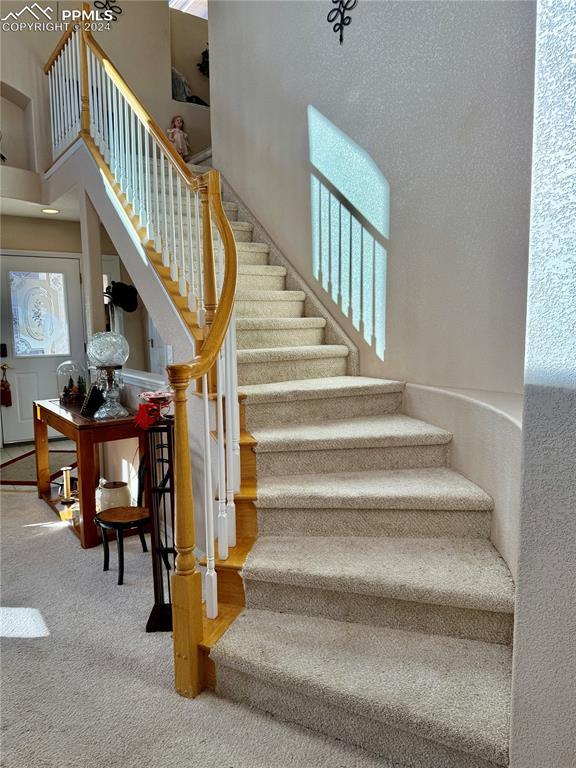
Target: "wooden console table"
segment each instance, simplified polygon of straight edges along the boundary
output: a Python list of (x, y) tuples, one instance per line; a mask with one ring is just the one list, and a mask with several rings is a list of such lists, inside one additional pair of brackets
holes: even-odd
[(79, 406), (64, 406), (57, 400), (40, 400), (34, 402), (34, 427), (37, 473), (38, 495), (43, 499), (59, 514), (64, 509), (59, 502), (59, 497), (52, 492), (50, 483), (48, 427), (51, 427), (76, 443), (77, 451), (79, 510), (79, 522), (70, 526), (79, 538), (83, 549), (97, 546), (100, 542), (97, 529), (93, 521), (96, 513), (95, 502), (95, 492), (100, 477), (99, 444), (123, 439), (138, 438), (140, 459), (145, 456), (147, 447), (147, 434), (136, 427), (132, 416), (116, 419), (97, 420), (81, 416)]

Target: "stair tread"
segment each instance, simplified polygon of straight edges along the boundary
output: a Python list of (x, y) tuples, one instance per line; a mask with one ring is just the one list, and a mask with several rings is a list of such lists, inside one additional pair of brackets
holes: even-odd
[(514, 613), (514, 587), (508, 568), (489, 540), (474, 538), (350, 537), (260, 536), (255, 544), (244, 566), (243, 576), (247, 579), (352, 593), (376, 595), (393, 599), (504, 613)]
[(317, 509), (333, 508), (354, 509), (465, 510), (493, 510), (492, 498), (476, 485), (460, 474), (447, 467), (417, 469), (368, 471), (330, 474), (265, 477), (259, 478), (257, 506), (264, 508), (294, 508)]
[(355, 447), (370, 448), (393, 446), (415, 446), (447, 444), (453, 439), (451, 433), (443, 429), (419, 420), (400, 414), (386, 414), (381, 416), (364, 416), (312, 423), (286, 425), (271, 427), (255, 427), (252, 432), (257, 442), (256, 451), (260, 452), (335, 449)]
[(238, 267), (238, 274), (243, 275), (252, 275), (257, 276), (262, 275), (267, 276), (274, 275), (285, 276), (287, 272), (285, 267), (267, 264), (263, 265), (239, 264)]
[(256, 242), (236, 242), (237, 251), (241, 251), (260, 252), (269, 253), (270, 248), (268, 244), (264, 243)]
[(341, 345), (308, 345), (310, 346), (284, 347), (271, 347), (251, 349), (239, 349), (237, 352), (237, 360), (239, 364), (249, 363), (276, 362), (290, 360), (305, 360), (322, 358), (341, 357), (347, 357), (349, 353), (348, 347)]
[[(326, 319), (319, 317), (281, 317), (277, 318), (271, 317), (244, 317), (236, 319), (236, 326), (237, 330), (268, 330), (289, 329), (300, 330), (308, 328), (324, 328), (326, 325)], [(247, 385), (244, 389), (250, 389), (254, 386), (274, 386), (272, 385)]]
[(236, 292), (236, 301), (270, 302), (271, 301), (304, 301), (305, 297), (304, 291), (294, 290), (259, 290), (243, 289)]
[[(308, 399), (319, 399), (327, 397), (335, 397), (350, 396), (362, 394), (377, 394), (391, 392), (402, 392), (404, 388), (404, 382), (358, 376), (336, 376), (317, 379), (295, 380), (242, 386), (239, 391), (247, 396), (247, 402), (253, 403)], [(313, 318), (290, 318), (290, 320), (309, 320)]]
[(372, 626), (349, 624), (329, 619), (246, 609), (210, 653), (214, 661), (286, 690), (305, 695), (318, 703), (345, 710), (505, 766), (508, 759), (511, 650), (506, 646)]

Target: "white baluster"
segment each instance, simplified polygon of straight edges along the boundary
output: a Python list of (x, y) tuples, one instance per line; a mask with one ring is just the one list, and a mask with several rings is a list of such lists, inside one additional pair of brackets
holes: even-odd
[(236, 315), (234, 309), (232, 313), (228, 332), (230, 336), (230, 360), (232, 388), (232, 409), (233, 413), (232, 432), (234, 474), (232, 487), (234, 491), (239, 491), (241, 483), (240, 468), (240, 414), (238, 398), (237, 346), (236, 325)]
[(172, 163), (168, 162), (168, 184), (170, 211), (170, 220), (169, 224), (170, 230), (170, 271), (171, 279), (178, 282), (178, 264), (177, 259), (176, 234), (174, 195)]
[(154, 239), (154, 229), (153, 208), (151, 202), (151, 157), (149, 149), (149, 141), (151, 138), (143, 125), (143, 154), (145, 186), (146, 216), (146, 232), (147, 240)]
[(139, 190), (139, 184), (137, 158), (136, 118), (135, 114), (130, 108), (130, 148), (132, 171), (132, 207), (134, 215), (138, 216), (140, 211)]
[(145, 205), (145, 182), (144, 173), (143, 150), (143, 127), (137, 116), (136, 118), (137, 142), (137, 162), (139, 185), (138, 183), (139, 197), (139, 210), (140, 226), (146, 226), (147, 215)]
[(179, 247), (180, 264), (179, 265), (179, 291), (181, 296), (187, 296), (186, 271), (186, 254), (184, 234), (184, 220), (182, 206), (182, 185), (180, 176), (178, 173), (177, 180), (178, 223)]
[(92, 55), (91, 48), (86, 47), (88, 82), (89, 109), (90, 115), (90, 134), (96, 143), (97, 140), (96, 114), (95, 103), (95, 90)]
[(226, 511), (228, 534), (228, 543), (230, 547), (236, 546), (236, 514), (234, 497), (235, 491), (234, 487), (235, 465), (233, 442), (233, 421), (234, 417), (233, 400), (233, 380), (231, 360), (232, 356), (231, 337), (229, 326), (224, 345), (225, 365), (224, 378), (225, 394), (226, 442), (225, 448), (226, 458)]
[(60, 142), (60, 98), (58, 78), (58, 61), (56, 61), (51, 71), (52, 75), (52, 83), (54, 99), (54, 140), (55, 154), (58, 154), (56, 150), (59, 146)]
[(201, 224), (200, 215), (200, 207), (199, 192), (195, 190), (194, 211), (195, 239), (196, 244), (195, 253), (197, 269), (196, 268), (198, 291), (197, 322), (200, 327), (204, 326), (205, 318), (204, 288), (202, 250), (201, 248), (200, 233)]
[(217, 398), (218, 450), (218, 518), (217, 522), (218, 544), (218, 555), (221, 560), (227, 560), (228, 554), (229, 536), (228, 532), (226, 494), (226, 471), (225, 440), (223, 396), (225, 384), (225, 361), (224, 352), (221, 347), (217, 361)]
[(166, 190), (166, 175), (164, 153), (160, 148), (160, 167), (161, 189), (162, 221), (163, 225), (162, 234), (162, 250), (163, 264), (166, 268), (170, 266), (170, 246), (168, 234), (168, 204)]
[(155, 250), (159, 253), (161, 253), (161, 237), (160, 233), (161, 223), (160, 224), (161, 219), (160, 208), (161, 204), (159, 198), (160, 192), (159, 190), (158, 175), (159, 170), (158, 165), (158, 159), (156, 141), (155, 137), (151, 137), (152, 143), (152, 159), (153, 181), (154, 224)]
[(74, 34), (75, 50), (75, 78), (76, 100), (76, 133), (79, 133), (81, 128), (81, 82), (80, 49), (80, 33), (78, 29)]
[(188, 282), (189, 286), (188, 299), (188, 307), (193, 313), (197, 307), (195, 291), (196, 291), (196, 282), (195, 267), (193, 249), (192, 219), (191, 208), (191, 196), (190, 189), (187, 185), (186, 192), (186, 213), (187, 235), (188, 263)]
[(207, 374), (202, 377), (202, 397), (204, 409), (204, 467), (205, 489), (205, 515), (206, 537), (206, 559), (207, 563), (205, 578), (206, 618), (216, 618), (218, 613), (217, 576), (215, 569), (213, 493), (212, 483), (210, 423), (209, 418), (208, 383)]
[(117, 175), (116, 163), (117, 161), (115, 142), (115, 129), (114, 125), (115, 113), (113, 102), (113, 87), (110, 78), (104, 73), (105, 80), (107, 111), (108, 138), (109, 160), (110, 168), (115, 179)]
[(62, 52), (63, 68), (63, 81), (64, 89), (65, 111), (65, 134), (64, 138), (67, 144), (70, 137), (70, 132), (72, 121), (72, 106), (70, 84), (70, 68), (69, 59), (70, 47), (68, 42), (64, 47)]
[(55, 159), (55, 105), (53, 89), (53, 68), (48, 73), (49, 99), (50, 107), (51, 129), (52, 158)]
[(99, 140), (99, 145), (102, 155), (106, 156), (106, 142), (105, 129), (103, 92), (102, 73), (102, 68), (100, 60), (95, 55), (94, 59), (95, 63), (96, 81), (96, 94), (98, 110)]
[(123, 106), (123, 153), (125, 173), (125, 192), (128, 202), (130, 202), (132, 198), (132, 170), (131, 155), (130, 132), (130, 123), (128, 107), (126, 99), (122, 96)]

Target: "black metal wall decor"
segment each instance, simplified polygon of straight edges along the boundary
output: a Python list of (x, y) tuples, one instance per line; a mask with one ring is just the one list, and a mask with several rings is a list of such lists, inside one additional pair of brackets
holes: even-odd
[(173, 472), (174, 426), (173, 417), (167, 416), (148, 428), (149, 485), (151, 496), (150, 501), (152, 556), (154, 591), (154, 605), (146, 625), (146, 632), (165, 631), (172, 631), (172, 614), (170, 577), (175, 568), (174, 515), (174, 491)]
[(122, 8), (117, 3), (113, 3), (108, 0), (97, 0), (94, 3), (94, 7), (100, 10), (108, 11), (112, 14), (109, 18), (113, 21), (117, 21), (118, 16), (122, 14)]
[(333, 25), (333, 31), (339, 35), (339, 40), (341, 46), (343, 43), (343, 38), (344, 28), (350, 24), (352, 19), (350, 15), (346, 15), (350, 12), (357, 6), (358, 0), (331, 0), (333, 4), (337, 6), (328, 13), (327, 20), (329, 23)]

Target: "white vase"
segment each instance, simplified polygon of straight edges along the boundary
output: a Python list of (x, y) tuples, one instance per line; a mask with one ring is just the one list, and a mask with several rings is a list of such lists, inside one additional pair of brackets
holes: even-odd
[(96, 507), (101, 511), (114, 507), (131, 506), (132, 502), (131, 493), (127, 483), (120, 481), (111, 481), (101, 478), (96, 493)]

